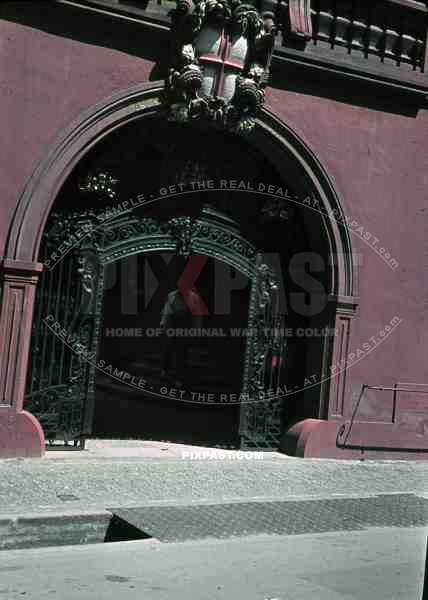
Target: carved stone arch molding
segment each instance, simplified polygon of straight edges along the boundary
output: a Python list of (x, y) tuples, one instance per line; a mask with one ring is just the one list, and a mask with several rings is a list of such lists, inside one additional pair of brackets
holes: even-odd
[[(0, 456), (41, 456), (44, 451), (44, 436), (40, 425), (30, 413), (22, 410), (36, 285), (43, 266), (37, 262), (42, 235), (49, 213), (64, 182), (84, 155), (101, 140), (113, 131), (135, 120), (154, 116), (159, 112), (162, 84), (143, 84), (119, 92), (84, 112), (61, 134), (49, 153), (44, 156), (27, 182), (17, 204), (8, 235), (5, 254), (2, 260), (2, 301), (0, 317)], [(356, 307), (356, 283), (352, 261), (352, 247), (348, 229), (339, 223), (343, 210), (330, 178), (307, 144), (276, 116), (264, 109), (257, 120), (255, 128), (247, 142), (256, 145), (277, 168), (279, 173), (287, 172), (287, 178), (293, 177), (309, 195), (317, 199), (322, 207), (321, 216), (325, 226), (331, 255), (337, 258), (332, 266), (330, 285), (332, 324), (339, 328), (341, 336), (335, 340), (334, 347), (325, 350), (325, 365), (345, 354), (349, 343), (350, 323)], [(345, 381), (339, 380), (334, 382), (329, 391), (329, 405), (323, 407), (320, 416), (339, 417), (343, 412)]]

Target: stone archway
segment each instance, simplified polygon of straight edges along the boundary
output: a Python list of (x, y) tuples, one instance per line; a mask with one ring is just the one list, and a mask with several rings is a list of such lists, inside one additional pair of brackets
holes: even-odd
[[(36, 419), (29, 412), (22, 411), (36, 283), (43, 266), (37, 262), (42, 233), (50, 211), (61, 187), (75, 166), (86, 153), (108, 134), (126, 124), (156, 114), (160, 106), (159, 96), (162, 88), (159, 83), (142, 85), (120, 92), (85, 112), (61, 135), (49, 154), (38, 165), (20, 197), (9, 232), (5, 257), (2, 264), (3, 274), (3, 288), (0, 327), (0, 345), (0, 427), (2, 431), (0, 456), (40, 456), (44, 449), (43, 433)], [(256, 145), (277, 167), (280, 172), (286, 169), (309, 195), (316, 198), (320, 209), (311, 208), (321, 217), (328, 239), (330, 253), (337, 258), (333, 266), (330, 280), (331, 324), (339, 329), (339, 337), (324, 353), (325, 370), (332, 360), (339, 360), (346, 351), (349, 343), (350, 325), (356, 304), (356, 284), (353, 271), (351, 242), (348, 229), (339, 223), (343, 210), (330, 178), (306, 143), (274, 115), (264, 109), (248, 142)], [(332, 386), (327, 382), (322, 394), (326, 400), (320, 410), (320, 417), (332, 416), (339, 417), (343, 412), (345, 382), (343, 373), (342, 379), (336, 378)]]

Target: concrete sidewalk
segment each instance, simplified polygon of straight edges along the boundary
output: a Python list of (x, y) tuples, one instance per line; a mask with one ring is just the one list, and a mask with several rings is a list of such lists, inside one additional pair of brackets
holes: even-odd
[(152, 540), (87, 546), (2, 552), (0, 567), (0, 596), (12, 600), (49, 600), (54, 597), (63, 600), (139, 600), (143, 599), (164, 600), (342, 600), (421, 600), (427, 528), (400, 529), (382, 528), (367, 531), (294, 536), (259, 536), (236, 539), (164, 544)]
[(343, 461), (291, 458), (278, 453), (265, 453), (262, 460), (227, 458), (223, 459), (210, 457), (203, 460), (181, 457), (182, 450), (198, 452), (204, 449), (159, 442), (88, 440), (88, 450), (81, 451), (57, 449), (48, 451), (44, 459), (12, 459), (0, 460), (0, 515), (56, 513), (75, 511), (101, 511), (112, 506), (140, 506), (150, 503), (185, 503), (244, 500), (347, 497), (361, 497), (379, 494), (412, 493), (428, 497), (428, 461)]

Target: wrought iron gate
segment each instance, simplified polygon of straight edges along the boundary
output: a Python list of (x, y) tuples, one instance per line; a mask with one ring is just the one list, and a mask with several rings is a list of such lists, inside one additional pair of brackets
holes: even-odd
[(252, 282), (248, 323), (250, 334), (247, 345), (243, 377), (243, 396), (248, 397), (241, 406), (240, 419), (241, 447), (278, 448), (281, 431), (281, 414), (282, 402), (277, 393), (280, 389), (281, 377), (284, 366), (285, 343), (286, 339), (284, 335), (285, 315), (281, 310), (280, 299), (280, 289), (278, 277), (263, 260), (263, 254), (257, 254)]
[(45, 230), (42, 259), (46, 266), (38, 288), (33, 328), (30, 368), (26, 393), (26, 408), (40, 420), (47, 439), (76, 440), (91, 434), (93, 415), (96, 363), (103, 309), (103, 282), (105, 265), (129, 256), (145, 252), (164, 251), (205, 254), (228, 263), (249, 277), (251, 284), (248, 329), (256, 333), (248, 337), (242, 379), (242, 395), (249, 400), (241, 403), (240, 434), (242, 447), (278, 447), (281, 425), (281, 399), (266, 399), (266, 392), (277, 389), (283, 368), (284, 336), (272, 333), (283, 329), (285, 317), (280, 311), (278, 282), (274, 273), (263, 261), (263, 257), (250, 242), (244, 239), (229, 219), (212, 209), (204, 209), (200, 218), (183, 217), (166, 222), (142, 216), (132, 211), (105, 220), (105, 210), (83, 209), (79, 211), (52, 212)]
[(95, 361), (100, 319), (100, 306), (96, 305), (95, 290), (102, 287), (103, 271), (96, 249), (97, 243), (91, 231), (90, 221), (82, 215), (74, 213), (53, 213), (46, 226), (42, 244), (42, 260), (45, 266), (37, 292), (30, 355), (30, 365), (25, 400), (25, 408), (37, 416), (48, 440), (62, 439), (66, 442), (82, 439), (91, 432), (94, 401)]

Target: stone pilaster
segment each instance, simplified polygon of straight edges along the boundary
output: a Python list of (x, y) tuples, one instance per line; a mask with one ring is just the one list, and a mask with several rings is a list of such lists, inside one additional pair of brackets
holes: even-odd
[(36, 286), (42, 267), (41, 263), (31, 263), (5, 259), (2, 263), (2, 287), (0, 317), (0, 457), (41, 456), (44, 451), (44, 436), (40, 425), (35, 417), (23, 409), (23, 405), (29, 354)]
[(342, 418), (344, 414), (345, 398), (346, 393), (347, 363), (350, 341), (352, 320), (356, 313), (357, 301), (354, 297), (340, 297), (332, 299), (335, 306), (335, 317), (333, 325), (336, 333), (333, 339), (330, 368), (330, 392), (329, 399), (328, 418)]

